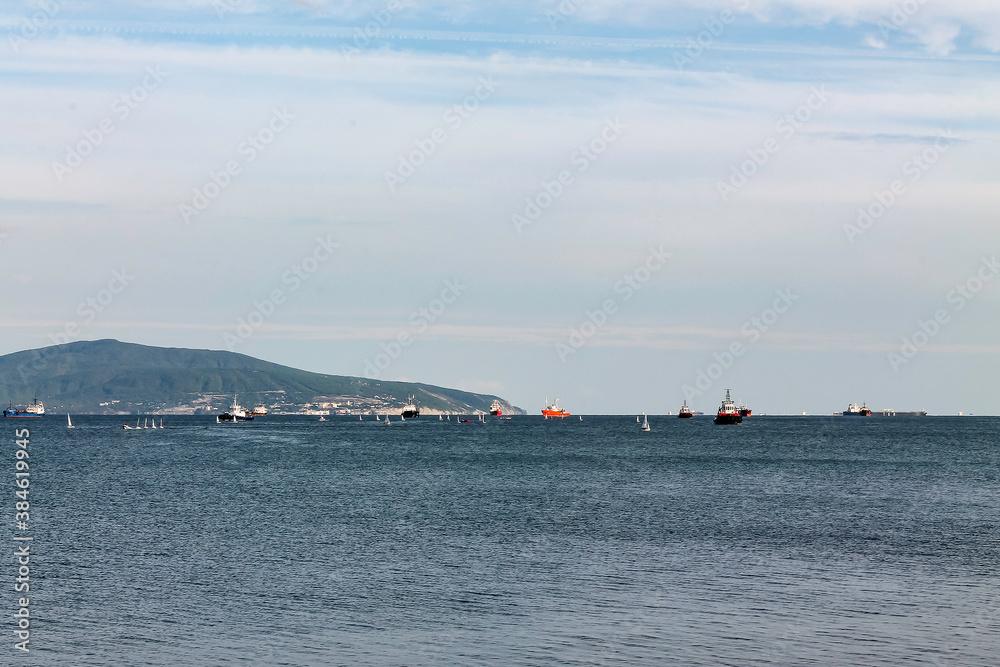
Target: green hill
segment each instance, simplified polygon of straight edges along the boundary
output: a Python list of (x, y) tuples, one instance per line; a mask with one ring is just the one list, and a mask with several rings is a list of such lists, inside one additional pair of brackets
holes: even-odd
[(495, 398), (511, 413), (521, 412), (498, 397), (415, 383), (394, 382), (307, 372), (231, 352), (143, 346), (111, 340), (77, 342), (0, 356), (0, 398), (24, 406), (36, 395), (50, 412), (71, 412), (81, 414), (190, 414), (209, 413), (227, 407), (236, 393), (245, 406), (262, 402), (276, 414), (343, 410), (393, 412), (401, 408), (410, 394), (415, 395), (418, 406), (426, 413), (469, 413), (488, 410)]

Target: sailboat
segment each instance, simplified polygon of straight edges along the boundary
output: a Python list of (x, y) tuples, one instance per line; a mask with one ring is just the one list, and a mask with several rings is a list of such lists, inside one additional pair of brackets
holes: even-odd
[(75, 428), (71, 420), (70, 414), (68, 412), (67, 415), (67, 419), (68, 423), (67, 428), (71, 429)]
[(439, 414), (439, 421), (443, 421), (443, 416)]
[(323, 422), (327, 421), (325, 417), (321, 415), (318, 421)]
[(390, 420), (388, 415), (386, 415), (384, 423), (387, 426), (391, 425), (390, 424)]
[(644, 412), (643, 414), (643, 419), (641, 427), (641, 431), (648, 432), (651, 430), (646, 416)]
[(640, 416), (637, 415), (636, 419), (636, 423), (640, 423), (641, 421)]

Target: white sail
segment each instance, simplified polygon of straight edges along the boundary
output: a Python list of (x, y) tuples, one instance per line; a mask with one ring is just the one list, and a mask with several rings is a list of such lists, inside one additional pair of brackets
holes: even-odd
[(68, 412), (67, 414), (68, 428), (74, 428), (74, 426), (71, 420), (70, 414)]

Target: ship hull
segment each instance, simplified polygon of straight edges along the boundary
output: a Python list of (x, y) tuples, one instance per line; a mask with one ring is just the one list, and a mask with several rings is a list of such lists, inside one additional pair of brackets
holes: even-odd
[(543, 410), (542, 412), (543, 416), (551, 418), (560, 418), (571, 417), (570, 413), (562, 411)]
[(420, 415), (419, 411), (411, 411), (407, 410), (402, 413), (402, 417), (406, 419), (418, 418)]
[(38, 419), (42, 418), (44, 415), (40, 414), (23, 412), (18, 410), (11, 410), (7, 409), (3, 411), (3, 416), (6, 418), (15, 418)]
[(738, 414), (719, 414), (714, 418), (714, 423), (718, 425), (737, 425), (742, 424), (743, 418)]
[(235, 416), (229, 413), (225, 413), (218, 416), (218, 420), (221, 422), (228, 422), (226, 423), (238, 422), (253, 421), (254, 419), (253, 415), (241, 416), (237, 415)]
[(682, 419), (686, 419), (693, 418), (694, 415), (691, 413), (678, 413), (678, 418)]

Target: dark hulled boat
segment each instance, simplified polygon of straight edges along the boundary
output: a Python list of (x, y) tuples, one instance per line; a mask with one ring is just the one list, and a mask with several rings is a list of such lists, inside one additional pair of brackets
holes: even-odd
[(740, 414), (734, 402), (731, 398), (729, 389), (727, 389), (725, 398), (717, 413), (714, 423), (720, 425), (737, 425), (742, 424), (743, 418)]

